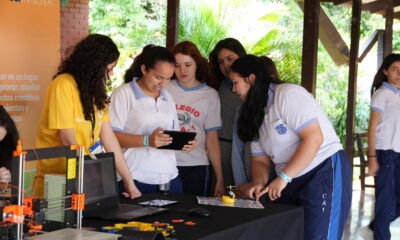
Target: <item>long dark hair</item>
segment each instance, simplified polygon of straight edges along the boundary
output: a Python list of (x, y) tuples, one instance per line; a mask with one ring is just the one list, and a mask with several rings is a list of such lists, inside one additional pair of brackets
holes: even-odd
[(231, 72), (234, 72), (245, 78), (249, 77), (253, 73), (255, 77), (255, 81), (252, 83), (245, 100), (241, 107), (237, 124), (238, 134), (241, 140), (244, 142), (254, 141), (259, 139), (259, 129), (263, 122), (265, 113), (264, 109), (267, 104), (270, 83), (282, 83), (278, 76), (274, 62), (270, 59), (266, 57), (258, 57), (249, 54), (239, 58), (231, 65)]
[(17, 142), (19, 140), (19, 136), (17, 128), (14, 122), (10, 116), (2, 105), (0, 105), (0, 126), (6, 127), (5, 128), (7, 132), (3, 140), (0, 141), (0, 167), (5, 167), (8, 169), (12, 168), (11, 167), (11, 162), (13, 155), (13, 151), (16, 150)]
[(174, 56), (179, 53), (189, 56), (195, 61), (196, 65), (196, 79), (202, 82), (207, 82), (210, 78), (210, 72), (208, 63), (207, 59), (203, 57), (195, 44), (189, 41), (183, 41), (174, 46), (173, 50), (172, 48), (172, 53)]
[(151, 44), (144, 46), (142, 51), (139, 55), (135, 57), (134, 61), (126, 72), (124, 78), (124, 83), (128, 83), (132, 81), (135, 76), (139, 78), (143, 76), (143, 74), (141, 70), (141, 66), (144, 65), (146, 70), (153, 69), (156, 63), (161, 61), (162, 62), (168, 62), (174, 65), (175, 61), (174, 57), (171, 52), (171, 51), (164, 47), (158, 46)]
[(226, 38), (224, 39), (219, 41), (209, 55), (209, 62), (211, 67), (211, 71), (213, 75), (213, 77), (209, 79), (208, 84), (214, 88), (217, 89), (219, 88), (222, 81), (225, 77), (221, 71), (219, 67), (218, 58), (218, 54), (222, 49), (226, 49), (231, 51), (235, 53), (240, 57), (246, 55), (246, 51), (243, 46), (237, 39), (231, 38)]
[(100, 110), (105, 109), (107, 103), (109, 102), (106, 90), (106, 82), (109, 78), (107, 70), (108, 65), (118, 60), (120, 54), (117, 47), (110, 37), (98, 34), (91, 34), (77, 44), (73, 49), (70, 55), (63, 61), (59, 67), (55, 77), (61, 74), (66, 73), (73, 75), (79, 90), (81, 103), (83, 108), (84, 114), (86, 120), (94, 121), (94, 105)]
[(387, 56), (386, 56), (381, 65), (381, 66), (375, 75), (373, 83), (371, 89), (371, 97), (375, 91), (381, 86), (383, 82), (387, 82), (388, 81), (387, 77), (384, 73), (384, 70), (388, 70), (389, 67), (395, 62), (400, 61), (400, 54), (394, 54), (394, 53)]

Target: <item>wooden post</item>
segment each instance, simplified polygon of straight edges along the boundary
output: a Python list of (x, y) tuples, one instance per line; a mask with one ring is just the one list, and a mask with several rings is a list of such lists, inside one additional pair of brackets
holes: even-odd
[(316, 72), (317, 62), (318, 44), (319, 26), (318, 22), (319, 18), (320, 6), (320, 0), (304, 0), (304, 6), (303, 41), (302, 64), (301, 85), (307, 89), (311, 93), (315, 96), (316, 88)]
[(361, 0), (353, 0), (352, 12), (351, 35), (351, 45), (350, 50), (349, 69), (348, 92), (347, 110), (346, 125), (346, 151), (353, 165), (354, 147), (354, 140), (355, 118), (355, 107), (356, 103), (357, 83), (357, 79), (358, 63), (357, 61), (358, 57), (360, 34), (360, 30), (361, 14), (362, 4)]
[(172, 49), (176, 44), (178, 41), (178, 33), (179, 27), (178, 29), (179, 19), (179, 0), (168, 0), (167, 5), (167, 23), (166, 42), (166, 46), (168, 49)]

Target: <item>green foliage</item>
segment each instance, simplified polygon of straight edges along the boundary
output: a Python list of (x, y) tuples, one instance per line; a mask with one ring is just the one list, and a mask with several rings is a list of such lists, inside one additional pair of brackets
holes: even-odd
[(109, 36), (115, 41), (119, 48), (121, 53), (119, 63), (115, 69), (108, 88), (110, 92), (122, 83), (125, 70), (129, 67), (132, 61), (132, 57), (136, 56), (144, 46), (150, 43), (165, 46), (165, 37), (166, 1), (150, 0), (90, 0), (90, 9), (89, 13), (90, 33), (101, 33)]
[(218, 9), (214, 9), (207, 5), (202, 2), (196, 5), (193, 5), (189, 2), (182, 2), (179, 12), (179, 30), (178, 37), (179, 41), (188, 40), (196, 44), (203, 56), (207, 58), (208, 55), (211, 51), (217, 42), (226, 36), (226, 27), (222, 25), (217, 16), (219, 15)]

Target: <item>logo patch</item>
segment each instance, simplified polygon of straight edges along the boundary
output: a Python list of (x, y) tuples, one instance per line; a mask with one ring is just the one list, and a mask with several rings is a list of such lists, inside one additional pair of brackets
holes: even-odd
[(275, 129), (278, 133), (278, 134), (282, 135), (286, 134), (287, 130), (287, 128), (284, 124), (280, 124), (276, 126)]

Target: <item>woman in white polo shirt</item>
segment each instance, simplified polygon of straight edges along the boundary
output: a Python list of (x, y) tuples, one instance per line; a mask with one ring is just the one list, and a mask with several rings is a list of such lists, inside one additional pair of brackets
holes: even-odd
[[(257, 199), (265, 193), (274, 202), (304, 206), (304, 239), (341, 239), (351, 203), (351, 172), (350, 163), (334, 130), (326, 115), (310, 93), (303, 88), (294, 84), (282, 83), (274, 79), (267, 72), (265, 59), (251, 55), (246, 55), (236, 60), (231, 67), (231, 77), (233, 84), (233, 92), (239, 95), (243, 103), (240, 110), (237, 125), (237, 131), (241, 140), (245, 142), (251, 142), (252, 162), (252, 180), (246, 192), (246, 197)], [(277, 177), (267, 184), (271, 160), (275, 165)]]
[[(164, 130), (178, 130), (179, 126), (177, 113), (175, 107), (175, 103), (172, 96), (163, 88), (170, 80), (174, 72), (174, 57), (169, 50), (164, 47), (149, 45), (143, 49), (141, 54), (136, 57), (133, 64), (127, 71), (125, 77), (125, 83), (116, 89), (111, 96), (110, 110), (111, 124), (119, 142), (122, 147), (130, 172), (135, 173), (134, 178), (135, 184), (142, 193), (153, 193), (158, 191), (160, 180), (164, 181), (171, 180), (170, 192), (182, 193), (182, 184), (178, 176), (175, 153), (171, 150), (162, 150), (157, 148), (171, 143), (171, 138), (166, 134), (161, 133)], [(190, 151), (194, 146), (185, 144), (184, 151)], [(120, 191), (123, 192), (123, 184), (119, 181)], [(168, 175), (167, 180), (163, 176)]]
[(400, 216), (399, 204), (400, 200), (400, 102), (400, 54), (390, 54), (384, 60), (380, 68), (375, 76), (371, 91), (372, 96), (371, 103), (371, 109), (368, 133), (368, 170), (370, 175), (375, 176), (375, 218), (372, 225), (374, 234), (374, 239), (390, 239), (390, 223)]

